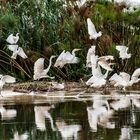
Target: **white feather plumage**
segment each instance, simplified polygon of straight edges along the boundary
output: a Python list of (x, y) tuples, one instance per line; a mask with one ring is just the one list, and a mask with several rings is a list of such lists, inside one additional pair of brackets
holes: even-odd
[(90, 40), (91, 39), (96, 39), (102, 35), (102, 32), (101, 31), (97, 33), (96, 28), (95, 30), (95, 26), (92, 22), (90, 18), (87, 18), (88, 32)]

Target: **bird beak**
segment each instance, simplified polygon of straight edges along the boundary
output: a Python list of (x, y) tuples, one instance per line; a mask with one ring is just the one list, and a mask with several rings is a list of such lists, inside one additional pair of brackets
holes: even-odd
[(76, 51), (82, 50), (80, 49), (76, 49)]

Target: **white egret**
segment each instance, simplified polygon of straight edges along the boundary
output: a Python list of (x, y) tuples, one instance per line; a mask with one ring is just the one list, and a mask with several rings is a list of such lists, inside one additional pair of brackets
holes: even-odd
[(95, 52), (96, 46), (92, 45), (91, 48), (89, 48), (86, 59), (86, 67), (91, 67), (91, 59), (94, 59), (90, 57), (93, 55), (95, 56)]
[(95, 26), (92, 22), (90, 18), (87, 18), (87, 22), (88, 28), (89, 39), (96, 39), (102, 35), (102, 32), (101, 31), (97, 33), (96, 28), (95, 30)]
[(19, 33), (17, 33), (15, 37), (13, 34), (10, 34), (6, 40), (9, 44), (16, 44), (18, 42), (19, 38)]
[(27, 140), (28, 138), (28, 133), (26, 132), (22, 134), (19, 135), (18, 131), (16, 131), (15, 133), (14, 131), (14, 136), (12, 140)]
[(110, 106), (116, 111), (123, 109), (124, 109), (131, 106), (131, 102), (130, 98), (126, 97), (121, 98), (119, 101), (114, 101), (110, 103)]
[(76, 135), (78, 135), (78, 131), (82, 130), (81, 129), (81, 125), (77, 124), (73, 124), (69, 125), (67, 124), (63, 121), (57, 121), (56, 124), (57, 127), (59, 132), (61, 133), (62, 139), (67, 140), (72, 138), (72, 139), (76, 140), (78, 136)]
[(56, 61), (54, 65), (56, 67), (60, 67), (61, 68), (66, 64), (70, 64), (79, 63), (79, 59), (80, 58), (76, 57), (75, 52), (80, 50), (82, 49), (74, 49), (71, 54), (68, 50), (66, 53), (65, 50), (60, 54)]
[(135, 83), (139, 82), (140, 80), (140, 78), (138, 78), (140, 74), (140, 68), (137, 68), (133, 73), (131, 77), (128, 73), (124, 72), (120, 72), (119, 76), (116, 72), (112, 77), (111, 75), (111, 78), (109, 80), (110, 82), (111, 80), (112, 84), (113, 82), (115, 87), (119, 87), (122, 86), (124, 91), (125, 89), (126, 91), (126, 87), (131, 86)]
[(9, 75), (0, 75), (0, 93), (5, 83), (15, 83), (16, 82), (16, 78), (13, 77)]
[(5, 107), (1, 106), (0, 108), (0, 112), (2, 120), (9, 120), (15, 118), (17, 114), (17, 111), (14, 109), (6, 109)]
[(39, 58), (34, 64), (34, 75), (33, 76), (34, 80), (38, 80), (42, 78), (49, 78), (54, 79), (54, 77), (52, 77), (48, 76), (48, 73), (52, 64), (52, 59), (56, 57), (57, 56), (52, 55), (50, 58), (49, 62), (49, 66), (45, 69), (44, 68), (44, 60), (46, 59), (42, 58)]
[(24, 60), (25, 58), (26, 60), (27, 56), (24, 51), (21, 47), (18, 47), (18, 45), (8, 45), (8, 49), (12, 51), (13, 53), (11, 57), (12, 59), (16, 59), (17, 55), (21, 56)]
[(131, 53), (128, 54), (127, 50), (128, 52), (128, 47), (120, 45), (117, 45), (116, 48), (119, 52), (120, 57), (122, 60), (127, 59), (131, 57)]

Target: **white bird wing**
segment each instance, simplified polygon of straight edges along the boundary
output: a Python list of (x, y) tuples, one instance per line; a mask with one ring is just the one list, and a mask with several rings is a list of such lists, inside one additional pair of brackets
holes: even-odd
[(133, 73), (131, 77), (131, 80), (135, 80), (134, 81), (138, 80), (138, 78), (140, 75), (140, 68), (137, 68)]
[(122, 80), (123, 80), (121, 76), (116, 73), (114, 74), (110, 77), (109, 81), (114, 81), (116, 83), (122, 82)]
[(19, 47), (20, 51), (18, 52), (18, 56), (19, 55), (24, 59), (28, 58), (27, 57), (27, 56), (24, 51), (21, 47)]
[(65, 54), (65, 58), (66, 62), (70, 62), (74, 57), (68, 50)]
[(102, 60), (102, 58), (106, 60), (106, 61), (109, 60), (114, 60), (114, 56), (110, 55), (106, 55), (108, 56), (101, 56), (99, 59), (101, 58)]
[(121, 52), (126, 52), (127, 47), (126, 46), (118, 45), (116, 46), (116, 50), (117, 50)]
[(88, 30), (88, 34), (92, 36), (95, 36), (93, 35), (98, 33), (97, 32), (95, 28), (95, 26), (92, 22), (90, 18), (87, 19)]
[(14, 44), (13, 34), (11, 34), (7, 37), (6, 41), (10, 44)]
[(19, 45), (7, 45), (9, 50), (10, 50), (14, 52), (17, 50), (18, 46)]
[(9, 75), (5, 75), (4, 77), (3, 75), (3, 81), (4, 79), (6, 83), (12, 83), (16, 82), (16, 78), (13, 77)]
[(119, 74), (122, 78), (124, 81), (129, 82), (130, 80), (130, 75), (128, 73), (124, 72), (120, 72), (120, 74)]
[(101, 59), (98, 61), (98, 64), (103, 68), (109, 71), (110, 71), (114, 70), (110, 67), (109, 63), (108, 63), (105, 61)]
[(34, 64), (34, 74), (36, 75), (37, 74), (41, 74), (44, 69), (44, 60), (46, 59), (42, 58), (39, 58)]
[(65, 50), (63, 50), (56, 60), (55, 65), (54, 63), (54, 67), (56, 67), (61, 66), (59, 67), (63, 66), (61, 67), (65, 66), (63, 65), (64, 61), (63, 63), (65, 56)]

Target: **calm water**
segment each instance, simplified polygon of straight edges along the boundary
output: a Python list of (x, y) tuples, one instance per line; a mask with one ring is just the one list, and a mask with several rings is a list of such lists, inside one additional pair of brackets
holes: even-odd
[[(66, 95), (69, 95), (65, 97), (66, 92), (61, 92), (49, 94), (37, 95), (16, 95), (12, 97), (5, 96), (1, 97), (0, 108), (1, 119), (0, 124), (0, 140), (129, 140), (140, 140), (140, 97), (138, 92), (132, 93), (134, 92), (127, 93), (126, 95), (119, 93), (115, 91), (113, 95), (109, 95), (97, 96), (93, 93), (80, 93), (80, 96), (74, 96), (78, 93), (71, 93)], [(101, 93), (95, 93), (99, 95)], [(125, 104), (128, 106), (123, 106)]]

